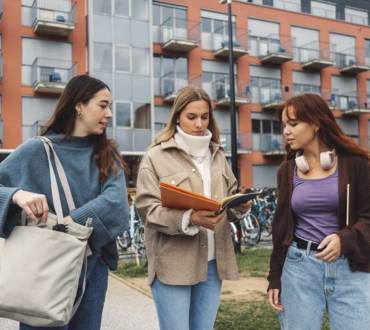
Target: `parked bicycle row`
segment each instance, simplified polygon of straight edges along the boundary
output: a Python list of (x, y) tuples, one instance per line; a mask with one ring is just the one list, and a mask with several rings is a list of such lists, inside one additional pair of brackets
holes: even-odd
[[(236, 252), (240, 252), (244, 247), (253, 246), (259, 243), (262, 238), (269, 238), (271, 234), (273, 216), (277, 200), (277, 193), (275, 188), (263, 188), (261, 192), (252, 202), (252, 206), (248, 212), (244, 214), (238, 214), (235, 221), (230, 223), (231, 233)], [(132, 200), (130, 208), (130, 225), (128, 231), (124, 231), (121, 235), (117, 237), (117, 246), (122, 254), (133, 254), (138, 263), (146, 258), (144, 239), (144, 225), (137, 212), (134, 201), (134, 196)]]

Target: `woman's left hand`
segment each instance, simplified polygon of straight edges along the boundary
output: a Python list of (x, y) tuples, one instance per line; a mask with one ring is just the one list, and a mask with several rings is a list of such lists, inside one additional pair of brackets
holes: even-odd
[(335, 261), (341, 254), (341, 244), (339, 236), (336, 234), (331, 234), (324, 238), (319, 245), (318, 248), (323, 250), (315, 254), (315, 257), (320, 259), (324, 261), (330, 261), (328, 262)]

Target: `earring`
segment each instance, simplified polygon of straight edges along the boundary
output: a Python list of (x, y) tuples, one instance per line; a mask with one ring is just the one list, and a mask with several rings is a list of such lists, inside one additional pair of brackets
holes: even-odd
[(82, 117), (82, 113), (83, 112), (79, 111), (78, 110), (77, 115), (80, 119)]

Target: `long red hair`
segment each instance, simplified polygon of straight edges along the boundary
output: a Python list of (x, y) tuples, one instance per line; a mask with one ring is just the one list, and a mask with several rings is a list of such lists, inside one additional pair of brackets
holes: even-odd
[[(282, 110), (291, 108), (294, 109), (294, 114), (297, 119), (304, 122), (315, 125), (319, 127), (317, 134), (322, 143), (331, 149), (335, 147), (337, 154), (346, 153), (363, 156), (369, 159), (369, 153), (356, 144), (353, 139), (352, 139), (345, 134), (338, 125), (332, 112), (323, 98), (317, 94), (309, 93), (305, 93), (293, 97), (287, 100), (280, 108), (278, 113), (280, 121), (282, 120)], [(287, 158), (290, 159), (295, 156), (296, 150), (292, 150), (288, 144), (286, 144)], [(287, 110), (287, 115), (289, 119), (289, 113)]]

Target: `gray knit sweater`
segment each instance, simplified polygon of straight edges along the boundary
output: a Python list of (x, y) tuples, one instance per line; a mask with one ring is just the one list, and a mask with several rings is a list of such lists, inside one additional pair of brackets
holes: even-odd
[[(83, 225), (88, 217), (92, 218), (93, 233), (90, 239), (90, 245), (94, 253), (100, 254), (102, 258), (111, 269), (115, 269), (117, 264), (117, 250), (115, 244), (115, 237), (128, 227), (128, 219), (129, 219), (125, 179), (123, 171), (112, 175), (102, 184), (99, 180), (99, 170), (93, 157), (93, 148), (89, 137), (76, 137), (66, 138), (62, 135), (48, 135), (64, 168), (76, 206), (75, 210), (69, 212), (66, 200), (61, 190), (61, 197), (64, 216), (70, 215), (74, 221)], [(17, 190), (21, 189), (46, 195), (50, 210), (54, 212), (51, 193), (50, 181), (47, 157), (42, 142), (34, 138), (22, 144), (0, 164), (0, 236), (7, 237), (15, 225), (16, 220), (22, 210), (12, 203), (12, 196)]]

